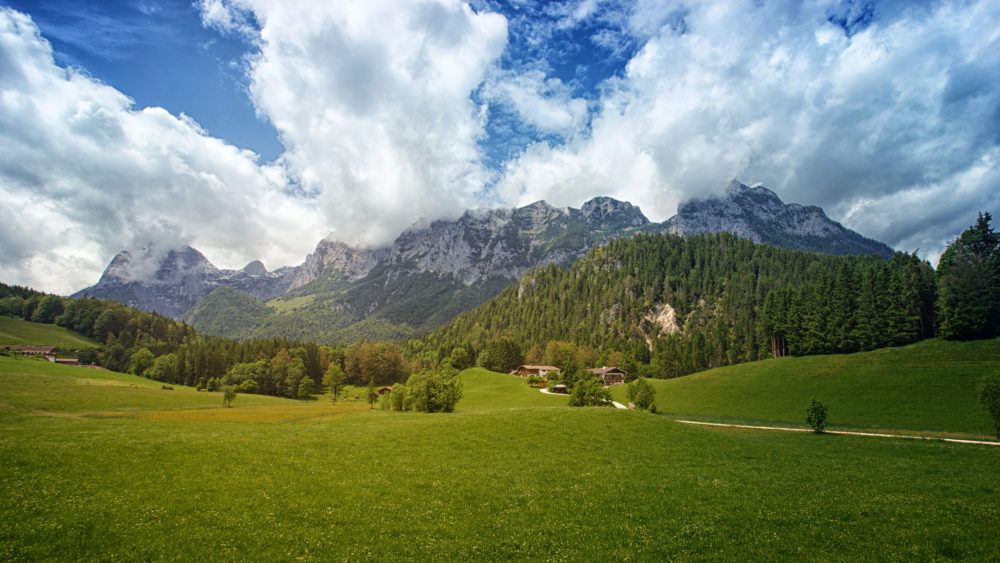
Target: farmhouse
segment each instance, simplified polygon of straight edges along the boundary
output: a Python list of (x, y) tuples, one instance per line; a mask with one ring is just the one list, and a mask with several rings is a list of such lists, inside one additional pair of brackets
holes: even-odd
[(45, 357), (51, 360), (55, 358), (58, 348), (51, 346), (28, 346), (8, 345), (2, 347), (8, 350), (27, 356)]
[(510, 372), (510, 375), (515, 375), (524, 378), (531, 376), (547, 377), (548, 373), (553, 372), (558, 375), (561, 371), (558, 367), (552, 366), (526, 365), (522, 365)]
[(616, 367), (603, 367), (601, 368), (593, 368), (589, 370), (593, 374), (602, 381), (604, 386), (608, 386), (624, 383), (625, 372)]

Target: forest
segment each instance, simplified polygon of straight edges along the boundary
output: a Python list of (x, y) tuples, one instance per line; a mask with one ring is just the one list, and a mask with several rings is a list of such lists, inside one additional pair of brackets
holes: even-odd
[(0, 315), (62, 326), (95, 340), (97, 346), (79, 351), (80, 361), (169, 383), (215, 389), (228, 384), (245, 391), (296, 398), (320, 386), (332, 365), (348, 383), (389, 385), (405, 381), (412, 374), (432, 371), (445, 362), (457, 370), (475, 365), (506, 372), (521, 363), (551, 364), (568, 371), (613, 364), (633, 377), (672, 378), (715, 367), (779, 356), (846, 353), (907, 344), (935, 336), (954, 339), (990, 338), (1000, 335), (1000, 239), (990, 226), (990, 214), (983, 214), (946, 249), (936, 270), (915, 254), (898, 253), (887, 260), (876, 256), (838, 256), (789, 250), (755, 243), (725, 233), (687, 237), (651, 233), (615, 239), (564, 270), (551, 265), (534, 269), (493, 299), (424, 337), (392, 343), (365, 341), (346, 346), (333, 343), (324, 346), (283, 337), (240, 341), (199, 334), (190, 326), (155, 313), (135, 310), (110, 300), (65, 298), (0, 283)]

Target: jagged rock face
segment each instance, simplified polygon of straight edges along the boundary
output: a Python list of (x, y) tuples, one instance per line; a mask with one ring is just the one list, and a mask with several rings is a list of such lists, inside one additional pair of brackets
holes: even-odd
[(314, 252), (308, 255), (304, 263), (296, 268), (288, 289), (297, 289), (319, 279), (326, 277), (342, 279), (348, 281), (356, 281), (365, 277), (388, 253), (388, 249), (354, 249), (340, 242), (323, 239), (317, 246)]
[[(545, 264), (566, 264), (582, 256), (594, 245), (606, 243), (611, 236), (619, 236), (649, 222), (638, 209), (630, 204), (604, 197), (591, 200), (579, 210), (570, 208), (555, 208), (542, 201), (521, 208), (467, 212), (455, 221), (437, 221), (425, 228), (407, 230), (396, 240), (389, 253), (388, 266), (400, 273), (431, 272), (453, 276), (467, 285), (492, 278), (500, 277), (516, 280), (528, 269)], [(567, 233), (580, 232), (581, 228), (588, 235), (575, 238), (567, 237)]]
[(784, 204), (775, 193), (762, 186), (750, 187), (735, 181), (723, 196), (688, 201), (679, 205), (677, 215), (665, 223), (665, 231), (684, 236), (706, 233), (726, 232), (761, 243), (787, 248), (843, 255), (850, 254), (866, 255), (874, 254), (889, 258), (894, 251), (883, 243), (866, 238), (828, 218), (820, 207), (795, 204)]
[(241, 270), (220, 270), (213, 265), (198, 251), (190, 247), (170, 250), (162, 254), (148, 248), (141, 253), (120, 252), (111, 262), (97, 284), (73, 294), (73, 298), (90, 297), (116, 300), (137, 309), (157, 312), (173, 318), (178, 318), (218, 286), (227, 286), (264, 299), (270, 299), (285, 292), (289, 286), (291, 269), (285, 268), (269, 273), (259, 261), (254, 261)]

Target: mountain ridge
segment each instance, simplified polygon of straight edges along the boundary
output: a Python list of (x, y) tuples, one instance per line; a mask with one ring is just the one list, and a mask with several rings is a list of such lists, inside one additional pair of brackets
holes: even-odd
[[(542, 200), (522, 207), (465, 211), (458, 219), (418, 223), (403, 231), (390, 246), (359, 250), (336, 240), (322, 239), (301, 265), (268, 272), (258, 260), (239, 270), (219, 270), (195, 249), (188, 247), (159, 254), (147, 250), (139, 259), (125, 250), (115, 257), (97, 284), (74, 294), (115, 299), (132, 306), (187, 320), (201, 331), (228, 325), (219, 318), (228, 314), (258, 325), (225, 332), (220, 336), (278, 336), (351, 339), (377, 336), (387, 324), (396, 325), (391, 332), (396, 336), (430, 329), (489, 299), (536, 266), (551, 264), (566, 268), (593, 247), (606, 244), (613, 238), (644, 232), (666, 232), (683, 235), (725, 231), (758, 242), (794, 249), (842, 254), (877, 254), (887, 259), (894, 251), (883, 243), (866, 238), (832, 220), (818, 207), (783, 203), (775, 193), (760, 185), (752, 188), (735, 181), (725, 194), (686, 201), (678, 206), (678, 213), (664, 223), (651, 223), (636, 205), (604, 196), (592, 198), (579, 208), (553, 206)], [(196, 304), (220, 287), (228, 287), (266, 302), (275, 300), (270, 314), (255, 306), (256, 318), (227, 303), (240, 302), (231, 296), (195, 310)], [(351, 326), (382, 327), (369, 334), (369, 327), (352, 336)]]

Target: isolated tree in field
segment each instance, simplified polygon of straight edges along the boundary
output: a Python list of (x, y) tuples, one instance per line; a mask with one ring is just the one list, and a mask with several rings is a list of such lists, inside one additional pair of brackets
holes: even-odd
[(655, 400), (655, 390), (651, 384), (644, 378), (639, 378), (628, 385), (627, 392), (627, 396), (629, 401), (635, 404), (637, 408), (654, 412), (656, 411)]
[(945, 339), (960, 339), (988, 338), (1000, 335), (1000, 234), (994, 233), (989, 224), (991, 217), (989, 213), (981, 213), (974, 225), (962, 233), (945, 251), (940, 258), (938, 268), (938, 306), (940, 333)]
[(811, 404), (807, 409), (807, 422), (812, 429), (817, 433), (822, 433), (826, 425), (827, 413), (827, 408), (820, 402), (813, 400)]
[(223, 397), (222, 401), (224, 407), (231, 407), (231, 402), (236, 399), (237, 394), (236, 389), (233, 385), (228, 385), (223, 387)]
[(981, 406), (989, 412), (993, 420), (996, 432), (996, 437), (1000, 440), (1000, 379), (996, 376), (983, 378), (978, 388), (978, 396)]
[(323, 381), (324, 385), (329, 386), (331, 393), (331, 402), (335, 404), (338, 397), (345, 384), (344, 381), (345, 378), (344, 373), (340, 366), (335, 362), (331, 362), (328, 367), (324, 375)]
[(593, 377), (581, 377), (575, 381), (568, 405), (571, 406), (608, 406), (612, 405), (610, 391), (603, 386), (603, 384)]
[(374, 404), (378, 398), (378, 395), (376, 391), (374, 377), (370, 377), (368, 381), (367, 392), (367, 399), (370, 405), (370, 409), (374, 409)]

